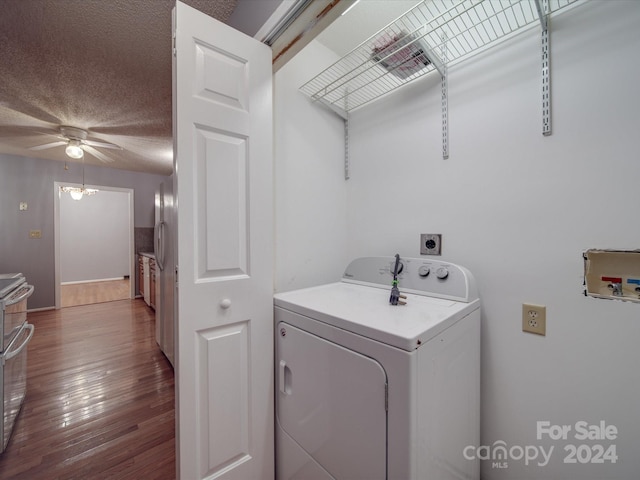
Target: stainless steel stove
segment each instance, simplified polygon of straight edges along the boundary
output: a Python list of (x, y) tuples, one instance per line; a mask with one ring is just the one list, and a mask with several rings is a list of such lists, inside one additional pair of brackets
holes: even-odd
[(0, 274), (0, 308), (1, 312), (0, 325), (0, 397), (2, 398), (1, 409), (3, 424), (0, 434), (0, 453), (4, 452), (10, 437), (17, 416), (24, 401), (26, 390), (27, 354), (27, 345), (34, 333), (34, 326), (27, 322), (27, 300), (33, 293), (34, 287), (27, 284), (24, 275), (17, 273), (10, 274)]

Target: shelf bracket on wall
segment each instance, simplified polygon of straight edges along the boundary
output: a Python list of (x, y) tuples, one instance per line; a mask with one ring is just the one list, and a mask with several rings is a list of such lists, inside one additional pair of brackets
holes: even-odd
[(350, 168), (349, 145), (349, 124), (350, 116), (348, 112), (349, 110), (349, 96), (348, 91), (346, 91), (344, 100), (345, 106), (345, 112), (347, 112), (344, 116), (344, 150), (344, 176), (345, 180), (349, 180), (350, 176)]
[(442, 64), (437, 67), (441, 75), (441, 100), (442, 122), (442, 149), (443, 159), (449, 159), (449, 138), (448, 115), (448, 82), (447, 59), (447, 36), (442, 34), (441, 40), (442, 38), (441, 56)]
[(347, 117), (344, 120), (344, 140), (345, 144), (344, 147), (345, 151), (344, 164), (344, 176), (345, 180), (349, 180), (350, 176), (349, 141), (349, 116), (347, 113)]
[(549, 0), (535, 0), (536, 5), (542, 30), (541, 37), (542, 96), (542, 131), (543, 135), (548, 136), (552, 134), (551, 121), (551, 103), (550, 50), (550, 27)]

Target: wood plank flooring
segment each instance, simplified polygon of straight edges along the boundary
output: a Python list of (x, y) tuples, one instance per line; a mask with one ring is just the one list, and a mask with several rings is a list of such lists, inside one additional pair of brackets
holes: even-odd
[(60, 285), (60, 295), (61, 307), (84, 305), (121, 300), (130, 298), (130, 280), (128, 279), (81, 283)]
[(0, 479), (28, 480), (75, 479), (162, 480), (175, 478), (175, 440), (174, 379), (173, 369), (156, 344), (153, 311), (140, 299), (30, 313), (27, 320), (35, 326), (35, 334), (28, 348), (27, 396), (6, 450), (0, 457)]

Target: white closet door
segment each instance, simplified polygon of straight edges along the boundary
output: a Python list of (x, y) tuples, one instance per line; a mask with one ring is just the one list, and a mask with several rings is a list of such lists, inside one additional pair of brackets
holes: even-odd
[(273, 405), (273, 316), (272, 87), (271, 49), (266, 45), (179, 2), (176, 7), (175, 46), (175, 123), (178, 229), (178, 256), (177, 391), (179, 470), (181, 480), (211, 479), (228, 480), (269, 480), (274, 474)]

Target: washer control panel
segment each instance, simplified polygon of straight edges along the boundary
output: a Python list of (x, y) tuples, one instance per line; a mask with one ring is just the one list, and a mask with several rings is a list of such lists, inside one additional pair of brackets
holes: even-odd
[[(399, 289), (403, 292), (470, 302), (478, 298), (477, 290), (473, 276), (467, 269), (455, 264), (438, 260), (420, 258), (400, 257), (397, 276)], [(377, 286), (384, 288), (390, 288), (392, 283), (395, 264), (395, 257), (362, 257), (354, 260), (348, 265), (341, 281)]]

